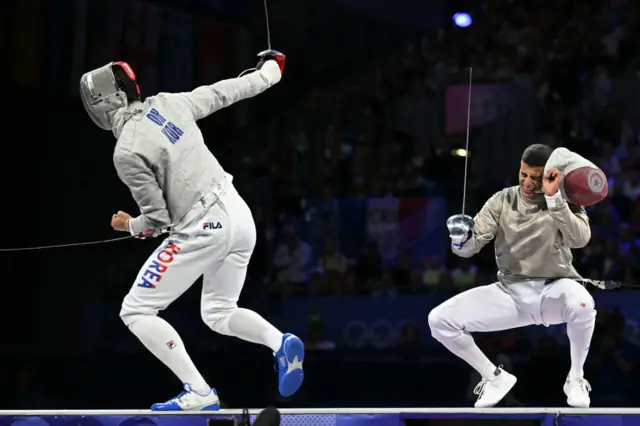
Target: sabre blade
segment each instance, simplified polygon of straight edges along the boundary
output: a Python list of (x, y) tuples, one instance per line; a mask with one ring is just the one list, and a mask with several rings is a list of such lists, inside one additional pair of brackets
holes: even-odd
[(471, 102), (472, 80), (472, 68), (469, 68), (469, 81), (468, 98), (467, 121), (466, 134), (465, 157), (464, 175), (463, 188), (462, 209), (462, 213), (464, 216), (466, 200), (467, 182), (468, 168), (469, 148), (470, 126), (470, 116)]
[(272, 50), (271, 42), (270, 29), (269, 17), (268, 10), (267, 0), (263, 0), (264, 6), (265, 18), (266, 24), (267, 42), (268, 50)]

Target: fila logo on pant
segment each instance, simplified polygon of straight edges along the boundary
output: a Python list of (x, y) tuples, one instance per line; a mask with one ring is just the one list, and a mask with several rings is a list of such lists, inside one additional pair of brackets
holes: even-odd
[(157, 254), (156, 259), (152, 260), (151, 263), (143, 273), (141, 278), (142, 282), (138, 283), (137, 286), (145, 288), (156, 289), (154, 282), (160, 282), (164, 274), (168, 269), (170, 265), (174, 262), (176, 256), (179, 252), (182, 249), (170, 240), (167, 245), (160, 250)]

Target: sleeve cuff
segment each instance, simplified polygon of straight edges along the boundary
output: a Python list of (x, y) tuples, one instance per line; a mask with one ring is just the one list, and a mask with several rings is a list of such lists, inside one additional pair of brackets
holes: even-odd
[(131, 218), (128, 223), (129, 231), (132, 236), (135, 236), (141, 233), (142, 231), (137, 230), (140, 226), (140, 217), (136, 217), (138, 218)]
[(268, 81), (270, 86), (277, 84), (281, 79), (282, 75), (279, 67), (276, 60), (267, 60), (263, 65), (260, 70), (264, 74)]
[(558, 208), (562, 206), (564, 202), (564, 200), (560, 191), (558, 190), (555, 195), (551, 196), (547, 196), (545, 193), (545, 198), (548, 208), (551, 209)]

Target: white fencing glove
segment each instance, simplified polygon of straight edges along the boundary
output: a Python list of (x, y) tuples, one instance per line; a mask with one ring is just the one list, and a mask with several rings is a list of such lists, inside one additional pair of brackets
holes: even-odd
[(447, 226), (451, 240), (452, 246), (453, 246), (459, 249), (472, 237), (475, 223), (473, 218), (470, 216), (462, 214), (458, 214), (450, 217), (447, 221)]

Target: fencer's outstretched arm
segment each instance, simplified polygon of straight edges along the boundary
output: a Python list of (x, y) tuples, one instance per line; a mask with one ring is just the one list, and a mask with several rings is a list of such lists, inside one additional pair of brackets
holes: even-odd
[(132, 235), (140, 235), (142, 232), (164, 228), (171, 224), (171, 219), (163, 193), (157, 182), (156, 177), (152, 169), (147, 165), (149, 160), (156, 161), (152, 159), (144, 159), (139, 155), (122, 148), (114, 153), (114, 163), (119, 178), (126, 184), (139, 207), (141, 214), (129, 221), (129, 227)]
[(172, 101), (180, 102), (193, 116), (196, 121), (206, 117), (216, 111), (229, 106), (244, 99), (253, 97), (263, 92), (281, 80), (281, 72), (280, 68), (275, 60), (267, 60), (260, 69), (241, 77), (222, 80), (211, 85), (201, 86), (190, 92), (163, 95), (172, 98)]
[(585, 247), (588, 243), (591, 237), (591, 232), (588, 217), (584, 208), (577, 206), (571, 205), (565, 201), (559, 190), (554, 196), (550, 197), (545, 195), (549, 213), (554, 220), (563, 237), (563, 240), (568, 247), (574, 249)]
[(495, 237), (499, 230), (499, 222), (504, 196), (504, 190), (493, 195), (483, 206), (479, 213), (474, 217), (474, 224), (473, 235), (460, 247), (452, 245), (452, 249), (453, 253), (461, 257), (468, 258), (473, 256), (479, 252), (485, 245)]

